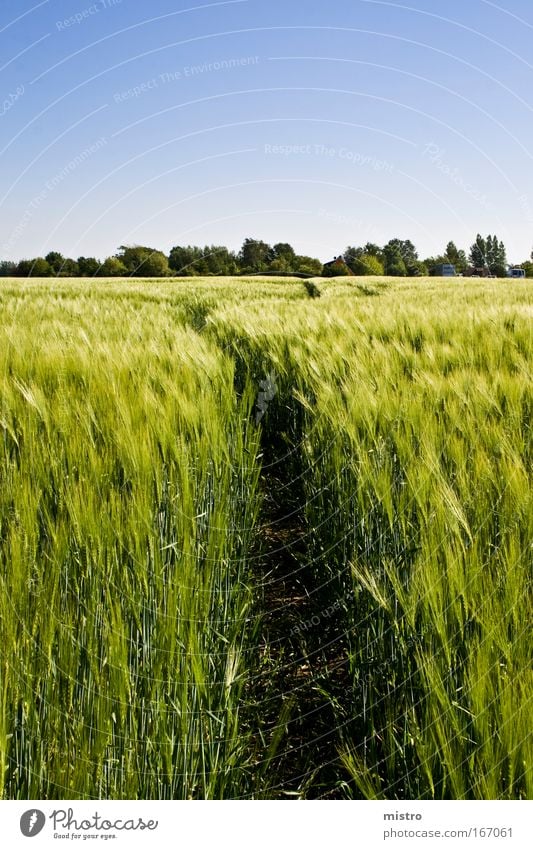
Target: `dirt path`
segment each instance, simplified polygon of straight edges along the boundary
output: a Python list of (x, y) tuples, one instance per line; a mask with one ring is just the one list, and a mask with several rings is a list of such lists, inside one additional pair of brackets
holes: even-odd
[(328, 786), (328, 798), (336, 798), (330, 788), (342, 780), (338, 759), (338, 741), (330, 695), (343, 686), (347, 671), (343, 641), (331, 617), (326, 618), (314, 587), (307, 548), (308, 534), (299, 497), (291, 484), (273, 471), (263, 474), (264, 503), (260, 527), (261, 556), (258, 561), (257, 577), (260, 588), (258, 603), (262, 610), (260, 640), (261, 671), (255, 687), (254, 697), (261, 707), (261, 730), (265, 745), (267, 765), (264, 776), (265, 795), (271, 798), (318, 798)]

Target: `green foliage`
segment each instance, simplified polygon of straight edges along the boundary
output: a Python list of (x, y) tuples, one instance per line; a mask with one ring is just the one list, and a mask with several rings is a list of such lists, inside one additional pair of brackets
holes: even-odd
[(151, 248), (142, 246), (121, 246), (116, 257), (123, 265), (126, 269), (127, 275), (135, 277), (161, 277), (168, 276), (170, 272), (168, 261), (166, 256), (161, 252)]
[(241, 270), (244, 273), (256, 273), (268, 270), (272, 255), (270, 246), (263, 241), (250, 238), (245, 238), (238, 257)]
[(311, 280), (305, 280), (303, 284), (306, 290), (306, 291), (310, 298), (317, 298), (321, 296), (321, 292), (318, 286)]
[(118, 257), (108, 257), (98, 269), (98, 277), (121, 277), (126, 276), (130, 273), (124, 263)]
[[(468, 264), (465, 252), (458, 249), (453, 241), (450, 241), (446, 247), (445, 255), (442, 261), (444, 263), (449, 263), (454, 265), (457, 273), (463, 273), (466, 271)], [(439, 262), (434, 264), (440, 264)]]
[(354, 274), (358, 276), (382, 276), (384, 273), (384, 269), (383, 265), (377, 257), (371, 254), (362, 253), (360, 256), (351, 260), (350, 267)]
[(499, 241), (497, 237), (489, 235), (485, 240), (479, 233), (475, 242), (471, 247), (469, 256), (471, 264), (474, 269), (480, 269), (487, 268), (491, 275), (498, 277), (506, 277), (507, 265), (506, 250), (503, 241)]
[(335, 277), (352, 276), (353, 273), (344, 260), (343, 257), (339, 257), (328, 263), (324, 264), (322, 272), (322, 277)]
[(383, 254), (385, 273), (391, 276), (404, 276), (411, 275), (415, 276), (418, 272), (418, 255), (413, 243), (409, 240), (392, 239), (383, 247)]
[(16, 270), (16, 276), (21, 277), (50, 277), (52, 274), (52, 270), (48, 262), (43, 258), (39, 257), (31, 260), (21, 260), (18, 264)]
[(474, 269), (480, 269), (486, 266), (487, 264), (486, 256), (487, 250), (486, 240), (479, 234), (478, 234), (474, 243), (471, 247), (469, 255), (469, 260)]
[(0, 261), (0, 277), (12, 277), (16, 275), (17, 264), (13, 262), (9, 261)]
[(169, 265), (175, 276), (199, 276), (203, 275), (230, 276), (237, 273), (238, 267), (235, 255), (223, 246), (206, 246), (202, 248), (191, 246), (184, 247), (176, 246), (171, 251), (169, 257)]
[(290, 270), (305, 274), (309, 274), (313, 276), (320, 276), (322, 273), (323, 265), (319, 260), (309, 256), (303, 255), (296, 255), (293, 268)]
[(399, 251), (388, 251), (385, 257), (386, 266), (385, 267), (387, 275), (393, 277), (403, 277), (407, 276), (407, 268), (403, 259)]
[(80, 277), (92, 277), (97, 276), (100, 270), (100, 262), (96, 258), (90, 257), (79, 257), (77, 261), (79, 273)]

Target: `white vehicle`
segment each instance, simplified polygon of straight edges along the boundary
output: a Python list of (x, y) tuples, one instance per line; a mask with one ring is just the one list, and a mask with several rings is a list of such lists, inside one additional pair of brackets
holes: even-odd
[(511, 278), (520, 279), (525, 278), (526, 274), (525, 270), (521, 268), (515, 267), (509, 267), (507, 273), (507, 277)]

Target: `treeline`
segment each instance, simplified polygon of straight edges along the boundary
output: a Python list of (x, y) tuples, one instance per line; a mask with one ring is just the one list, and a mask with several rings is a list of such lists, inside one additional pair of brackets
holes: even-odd
[(297, 273), (320, 276), (323, 269), (321, 261), (315, 258), (296, 254), (291, 245), (282, 242), (272, 246), (263, 241), (246, 238), (238, 254), (223, 246), (174, 246), (168, 256), (159, 250), (144, 246), (121, 246), (115, 255), (107, 258), (102, 262), (93, 257), (80, 257), (74, 260), (54, 251), (43, 257), (22, 260), (17, 263), (4, 261), (0, 263), (0, 276), (34, 277), (153, 277), (230, 276), (265, 272), (280, 273)]
[[(484, 272), (497, 277), (505, 277), (508, 270), (505, 244), (494, 235), (483, 237), (479, 234), (467, 253), (450, 241), (442, 254), (421, 259), (411, 240), (392, 239), (383, 247), (369, 242), (362, 246), (351, 246), (332, 261), (324, 264), (317, 258), (297, 254), (289, 243), (278, 243), (272, 246), (263, 241), (250, 238), (245, 239), (240, 251), (234, 252), (223, 246), (174, 246), (168, 256), (161, 251), (145, 246), (121, 246), (116, 254), (101, 261), (93, 257), (68, 258), (53, 250), (44, 257), (0, 262), (0, 277), (164, 277), (227, 276), (258, 274), (297, 274), (328, 277), (349, 275), (427, 276), (442, 264), (453, 264), (458, 274)], [(524, 269), (527, 277), (533, 277), (533, 251), (530, 259), (517, 266)]]
[[(464, 250), (458, 248), (453, 241), (448, 242), (443, 253), (435, 256), (420, 258), (414, 244), (409, 240), (391, 239), (383, 248), (371, 242), (362, 247), (350, 247), (332, 262), (325, 265), (323, 274), (333, 276), (352, 274), (361, 275), (414, 276), (427, 276), (435, 273), (439, 266), (450, 264), (455, 266), (456, 274), (483, 273), (496, 277), (506, 277), (508, 267), (505, 244), (495, 234), (484, 237), (478, 234), (468, 253)], [(527, 277), (533, 277), (533, 261), (527, 260), (517, 267), (525, 269)]]

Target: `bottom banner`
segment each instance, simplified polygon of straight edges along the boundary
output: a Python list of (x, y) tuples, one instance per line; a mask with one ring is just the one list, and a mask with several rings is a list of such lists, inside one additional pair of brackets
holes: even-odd
[(299, 804), (286, 801), (155, 802), (145, 801), (60, 801), (0, 802), (2, 847), (28, 846), (41, 847), (70, 843), (117, 846), (121, 848), (149, 846), (194, 848), (227, 847), (234, 849), (254, 849), (262, 847), (320, 849), (355, 849), (382, 846), (398, 846), (511, 847), (521, 849), (531, 845), (531, 803), (527, 802), (336, 802), (310, 801)]

